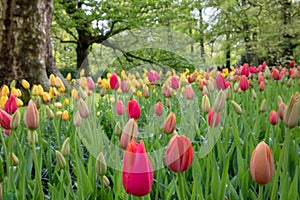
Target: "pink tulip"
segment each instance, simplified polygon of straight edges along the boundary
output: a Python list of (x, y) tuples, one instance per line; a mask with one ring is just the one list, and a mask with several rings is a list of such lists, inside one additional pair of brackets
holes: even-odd
[(191, 83), (195, 82), (196, 78), (196, 74), (194, 72), (192, 75), (188, 76), (188, 82)]
[(176, 117), (174, 113), (172, 112), (171, 112), (166, 119), (164, 123), (163, 128), (164, 133), (169, 134), (173, 133), (175, 129), (176, 125)]
[(138, 119), (140, 116), (140, 107), (138, 102), (134, 99), (133, 99), (129, 101), (128, 100), (127, 109), (128, 113), (128, 117), (131, 118)]
[(160, 101), (156, 103), (155, 108), (155, 112), (157, 116), (161, 116), (163, 114), (164, 110), (164, 108), (162, 102), (160, 102)]
[(268, 64), (264, 61), (262, 64), (262, 66), (264, 69), (267, 65)]
[(262, 73), (261, 72), (258, 76), (258, 84), (261, 84), (259, 83), (264, 82), (264, 77)]
[(208, 114), (208, 125), (212, 127), (213, 126), (215, 127), (219, 125), (220, 121), (220, 112), (218, 112), (218, 113), (214, 111), (214, 108), (211, 108)]
[(123, 80), (121, 83), (121, 90), (123, 93), (127, 93), (128, 92), (130, 88), (129, 85), (126, 80)]
[(10, 115), (5, 111), (1, 109), (0, 110), (0, 124), (4, 129), (8, 130), (10, 129), (10, 125), (12, 118), (12, 116)]
[(260, 92), (264, 91), (264, 82), (261, 82), (259, 85), (259, 91), (262, 91)]
[(285, 103), (281, 101), (278, 106), (278, 113), (281, 120), (283, 120), (284, 112), (286, 107)]
[(269, 120), (272, 125), (276, 125), (278, 122), (278, 113), (274, 110), (273, 109), (270, 113), (269, 118)]
[(183, 172), (187, 170), (191, 164), (193, 160), (194, 156), (194, 151), (192, 145), (190, 141), (186, 136), (181, 136), (175, 135), (170, 139), (166, 152), (166, 163), (169, 168), (173, 171), (177, 173), (178, 172)]
[(29, 102), (26, 111), (25, 110), (24, 120), (26, 127), (31, 130), (36, 130), (38, 128), (39, 124), (39, 114), (36, 106), (33, 100), (29, 100)]
[(160, 76), (158, 72), (154, 71), (153, 72), (152, 70), (148, 72), (148, 79), (151, 85), (153, 85), (157, 82), (156, 81), (160, 79)]
[(172, 89), (167, 85), (169, 84), (164, 84), (163, 89), (162, 87), (162, 92), (165, 97), (168, 98), (172, 96)]
[(118, 115), (122, 115), (124, 112), (124, 105), (122, 101), (120, 100), (119, 99), (116, 103), (116, 112)]
[(224, 77), (220, 74), (218, 74), (215, 80), (216, 81), (216, 85), (218, 90), (225, 90), (226, 88), (226, 82)]
[(243, 74), (240, 78), (240, 89), (244, 91), (248, 89), (249, 87), (249, 83), (247, 77), (244, 75)]
[(185, 89), (185, 93), (186, 97), (188, 100), (192, 100), (194, 97), (194, 92), (191, 86), (189, 85), (187, 85)]
[(4, 106), (6, 112), (7, 112), (11, 114), (16, 113), (14, 112), (18, 109), (17, 102), (17, 98), (13, 95), (11, 95), (6, 102)]
[(178, 79), (174, 76), (172, 76), (171, 81), (171, 88), (176, 89), (180, 88), (179, 87), (179, 84)]
[(154, 174), (152, 166), (151, 161), (145, 149), (144, 143), (141, 139), (140, 144), (139, 144), (134, 141), (130, 141), (127, 147), (125, 152), (123, 161), (122, 178), (123, 187), (127, 193), (137, 196), (142, 196), (146, 195), (150, 193), (154, 178)]
[(280, 80), (281, 78), (281, 74), (280, 76), (279, 70), (274, 67), (273, 69), (272, 67), (272, 73), (271, 74), (274, 80)]
[(93, 77), (88, 76), (87, 79), (87, 85), (89, 90), (93, 90), (95, 88), (95, 84), (92, 78)]
[(249, 69), (250, 73), (257, 73), (257, 68), (253, 66), (252, 65)]
[(119, 87), (119, 81), (117, 76), (114, 72), (110, 77), (110, 86), (113, 90), (117, 90)]

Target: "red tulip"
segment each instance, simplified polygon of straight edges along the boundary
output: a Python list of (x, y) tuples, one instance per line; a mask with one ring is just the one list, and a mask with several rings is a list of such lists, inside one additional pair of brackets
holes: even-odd
[(272, 67), (272, 76), (274, 80), (280, 80), (281, 78), (281, 74), (280, 76), (279, 70), (274, 67), (273, 69)]
[(30, 100), (28, 104), (27, 108), (25, 112), (24, 119), (25, 124), (28, 129), (33, 130), (37, 129), (37, 128), (39, 125), (39, 114), (36, 106), (33, 100)]
[(267, 65), (268, 64), (264, 61), (262, 64), (262, 66), (264, 69)]
[(249, 69), (250, 73), (257, 73), (257, 68), (253, 66), (252, 65)]
[(166, 152), (166, 163), (167, 165), (172, 171), (177, 172), (182, 172), (187, 170), (191, 164), (193, 160), (194, 156), (194, 151), (192, 145), (190, 141), (186, 136), (181, 136), (175, 135), (170, 139)]
[(266, 143), (262, 141), (257, 145), (252, 154), (252, 155), (250, 163), (250, 173), (254, 181), (259, 184), (265, 184), (271, 181), (272, 178), (274, 174), (274, 161), (273, 157), (272, 152), (269, 147)]
[(10, 125), (12, 118), (12, 116), (10, 115), (5, 111), (1, 109), (0, 110), (0, 124), (5, 130), (9, 130), (10, 129)]
[(119, 99), (116, 103), (116, 112), (118, 115), (122, 115), (124, 112), (124, 105), (122, 101), (120, 100)]
[(259, 85), (259, 91), (262, 91), (260, 92), (264, 91), (264, 82), (261, 82)]
[(269, 120), (272, 125), (276, 125), (278, 122), (278, 113), (274, 110), (273, 109), (270, 113), (269, 118)]
[(196, 75), (194, 72), (192, 75), (188, 76), (188, 81), (189, 83), (193, 83), (196, 79)]
[(249, 82), (246, 76), (244, 75), (243, 74), (240, 78), (240, 89), (244, 91), (248, 89), (249, 87)]
[(174, 76), (172, 76), (171, 81), (171, 88), (176, 89), (180, 88), (179, 87), (179, 84), (178, 79)]
[(133, 195), (138, 196), (142, 196), (146, 195), (150, 193), (153, 181), (154, 175), (152, 166), (151, 161), (149, 157), (146, 152), (142, 139), (139, 144), (134, 141), (130, 141), (127, 147), (125, 152), (123, 161), (122, 180), (123, 186), (126, 192)]
[(218, 90), (224, 90), (228, 87), (226, 87), (226, 82), (224, 77), (220, 74), (218, 74), (215, 80), (216, 81), (216, 85)]
[(185, 93), (186, 97), (188, 100), (192, 100), (194, 97), (194, 92), (191, 86), (189, 85), (187, 85), (185, 89)]
[(220, 121), (220, 112), (216, 112), (215, 113), (214, 108), (211, 108), (208, 114), (208, 124), (209, 126), (213, 126), (215, 127), (219, 125)]
[(134, 99), (133, 99), (129, 101), (127, 105), (128, 117), (131, 118), (138, 119), (140, 116), (140, 107), (138, 102)]
[(117, 90), (119, 87), (119, 81), (117, 76), (114, 72), (110, 77), (110, 86), (113, 90)]
[(292, 68), (293, 68), (295, 64), (294, 60), (291, 60), (289, 64), (291, 69)]
[(18, 108), (17, 104), (17, 100), (15, 96), (13, 95), (11, 95), (6, 102), (4, 106), (6, 112), (10, 113), (11, 114), (15, 113), (15, 112)]
[(157, 116), (161, 116), (163, 114), (164, 110), (164, 108), (162, 102), (160, 102), (160, 101), (156, 103), (155, 108), (155, 112)]
[(244, 63), (244, 64), (241, 70), (241, 75), (245, 75), (246, 77), (249, 76), (249, 67), (248, 63)]

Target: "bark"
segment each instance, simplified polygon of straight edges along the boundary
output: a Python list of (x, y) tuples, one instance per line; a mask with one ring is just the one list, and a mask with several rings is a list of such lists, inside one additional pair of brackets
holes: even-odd
[(200, 26), (200, 55), (203, 62), (205, 63), (205, 58), (204, 43), (204, 26), (202, 12), (202, 8), (199, 8)]
[(0, 4), (0, 85), (4, 84), (8, 84), (13, 80), (27, 79), (32, 84), (40, 84), (47, 90), (49, 87), (49, 83), (46, 70), (47, 38), (51, 37), (47, 29), (49, 24), (49, 17), (47, 17), (49, 10), (49, 5), (52, 6), (52, 0), (37, 0), (33, 1), (15, 0), (2, 0)]
[(225, 49), (226, 53), (226, 68), (230, 69), (231, 61), (230, 62), (231, 57), (231, 53), (230, 46), (231, 48), (230, 41), (230, 35), (228, 34), (226, 34), (226, 51)]

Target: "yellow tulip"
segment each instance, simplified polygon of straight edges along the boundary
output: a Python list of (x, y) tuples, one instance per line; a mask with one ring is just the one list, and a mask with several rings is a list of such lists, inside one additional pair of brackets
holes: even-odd
[(42, 97), (43, 97), (43, 101), (47, 103), (51, 101), (51, 98), (48, 92), (43, 92)]
[(1, 96), (0, 99), (0, 108), (3, 109), (4, 109), (5, 104), (8, 98), (7, 95), (3, 95), (5, 96)]
[(24, 89), (29, 89), (30, 87), (30, 85), (28, 81), (24, 79), (22, 79), (21, 84)]
[(71, 73), (68, 73), (66, 77), (66, 80), (69, 81), (71, 80)]
[(17, 105), (18, 107), (22, 107), (24, 104), (22, 100), (18, 98), (16, 99), (17, 101)]
[(55, 81), (56, 83), (55, 79), (55, 75), (53, 74), (51, 74), (49, 78), (49, 82), (50, 86), (53, 86), (51, 87), (55, 86)]
[(9, 95), (9, 91), (10, 93), (8, 86), (4, 84), (1, 89), (1, 94), (2, 96), (6, 96)]
[(64, 121), (68, 121), (69, 118), (69, 114), (67, 110), (64, 110), (62, 114), (62, 120)]

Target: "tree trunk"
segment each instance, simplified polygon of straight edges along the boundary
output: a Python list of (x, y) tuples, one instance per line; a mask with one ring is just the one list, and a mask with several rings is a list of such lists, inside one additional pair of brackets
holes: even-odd
[(49, 24), (49, 17), (47, 17), (49, 10), (49, 6), (52, 7), (52, 0), (38, 0), (34, 1), (14, 0), (2, 0), (0, 4), (0, 85), (4, 84), (8, 84), (13, 80), (18, 80), (25, 79), (32, 84), (41, 84), (46, 90), (49, 89), (49, 83), (46, 71), (47, 40), (50, 36), (47, 29)]
[(231, 56), (231, 52), (230, 47), (231, 49), (230, 40), (230, 36), (227, 32), (226, 37), (226, 50), (225, 48), (226, 54), (226, 68), (230, 69), (231, 61), (230, 63)]
[(205, 57), (204, 42), (204, 26), (202, 12), (202, 8), (203, 7), (199, 8), (199, 13), (200, 21), (199, 19), (200, 27), (200, 52), (201, 58), (202, 60), (204, 64), (205, 62)]

